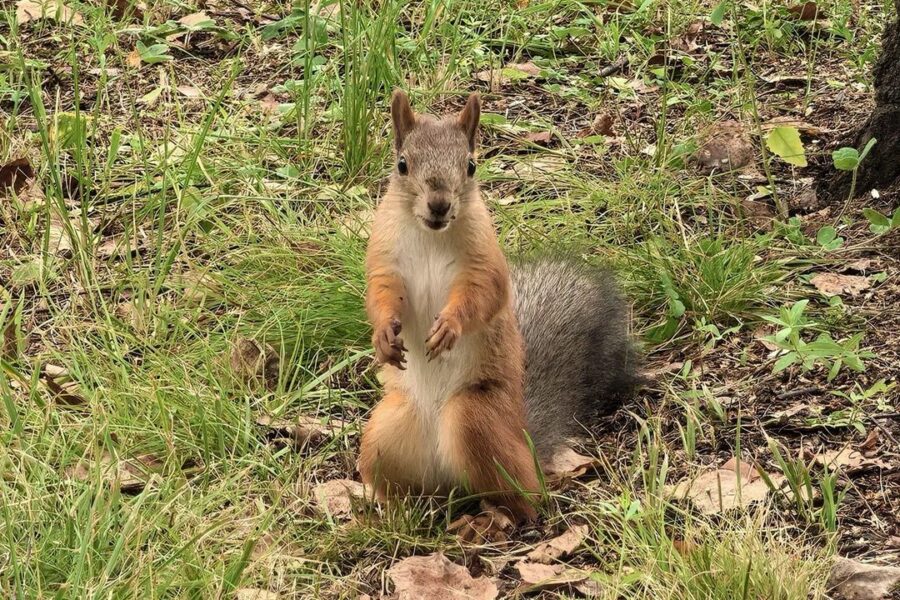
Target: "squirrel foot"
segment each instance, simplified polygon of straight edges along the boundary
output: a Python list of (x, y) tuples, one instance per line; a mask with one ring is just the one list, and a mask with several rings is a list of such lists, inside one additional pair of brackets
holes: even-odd
[(507, 511), (482, 501), (482, 512), (477, 515), (464, 515), (451, 523), (448, 527), (449, 532), (457, 534), (463, 542), (476, 544), (483, 543), (504, 543), (508, 541), (509, 535), (515, 528), (515, 524)]

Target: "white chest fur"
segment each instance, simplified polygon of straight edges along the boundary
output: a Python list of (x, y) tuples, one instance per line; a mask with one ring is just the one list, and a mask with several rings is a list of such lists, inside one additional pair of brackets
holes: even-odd
[(401, 318), (402, 326), (401, 336), (407, 349), (407, 370), (402, 373), (402, 378), (426, 428), (436, 427), (441, 408), (448, 398), (471, 380), (474, 366), (473, 348), (477, 340), (463, 335), (454, 348), (431, 361), (425, 358), (425, 340), (436, 316), (446, 304), (451, 286), (461, 267), (461, 257), (446, 233), (431, 233), (415, 227), (407, 231), (398, 248), (398, 263), (405, 285), (407, 294), (405, 311)]

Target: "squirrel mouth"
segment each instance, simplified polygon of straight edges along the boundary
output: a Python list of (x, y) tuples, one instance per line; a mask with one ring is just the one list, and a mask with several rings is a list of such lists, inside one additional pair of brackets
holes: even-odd
[(441, 220), (442, 221), (437, 221), (423, 218), (425, 225), (430, 229), (435, 231), (439, 231), (447, 227), (449, 222)]

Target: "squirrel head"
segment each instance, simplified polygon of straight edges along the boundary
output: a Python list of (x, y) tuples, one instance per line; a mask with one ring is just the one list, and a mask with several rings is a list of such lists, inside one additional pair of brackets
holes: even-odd
[(474, 153), (476, 136), (480, 115), (480, 98), (476, 92), (470, 95), (464, 108), (458, 114), (438, 119), (429, 115), (414, 113), (405, 92), (398, 90), (392, 96), (391, 109), (394, 137), (395, 161), (392, 177), (392, 190), (404, 199), (419, 225), (430, 231), (442, 231), (448, 229), (452, 223), (466, 208), (476, 189)]

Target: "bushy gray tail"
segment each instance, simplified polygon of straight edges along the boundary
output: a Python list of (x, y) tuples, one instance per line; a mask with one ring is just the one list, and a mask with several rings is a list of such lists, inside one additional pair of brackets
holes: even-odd
[(526, 348), (526, 374), (525, 397), (529, 430), (540, 458), (545, 461), (557, 446), (584, 432), (592, 417), (612, 411), (643, 382), (638, 372), (639, 355), (629, 335), (629, 313), (627, 305), (611, 274), (584, 264), (562, 259), (539, 259), (512, 265), (512, 279), (516, 297), (515, 310)]

